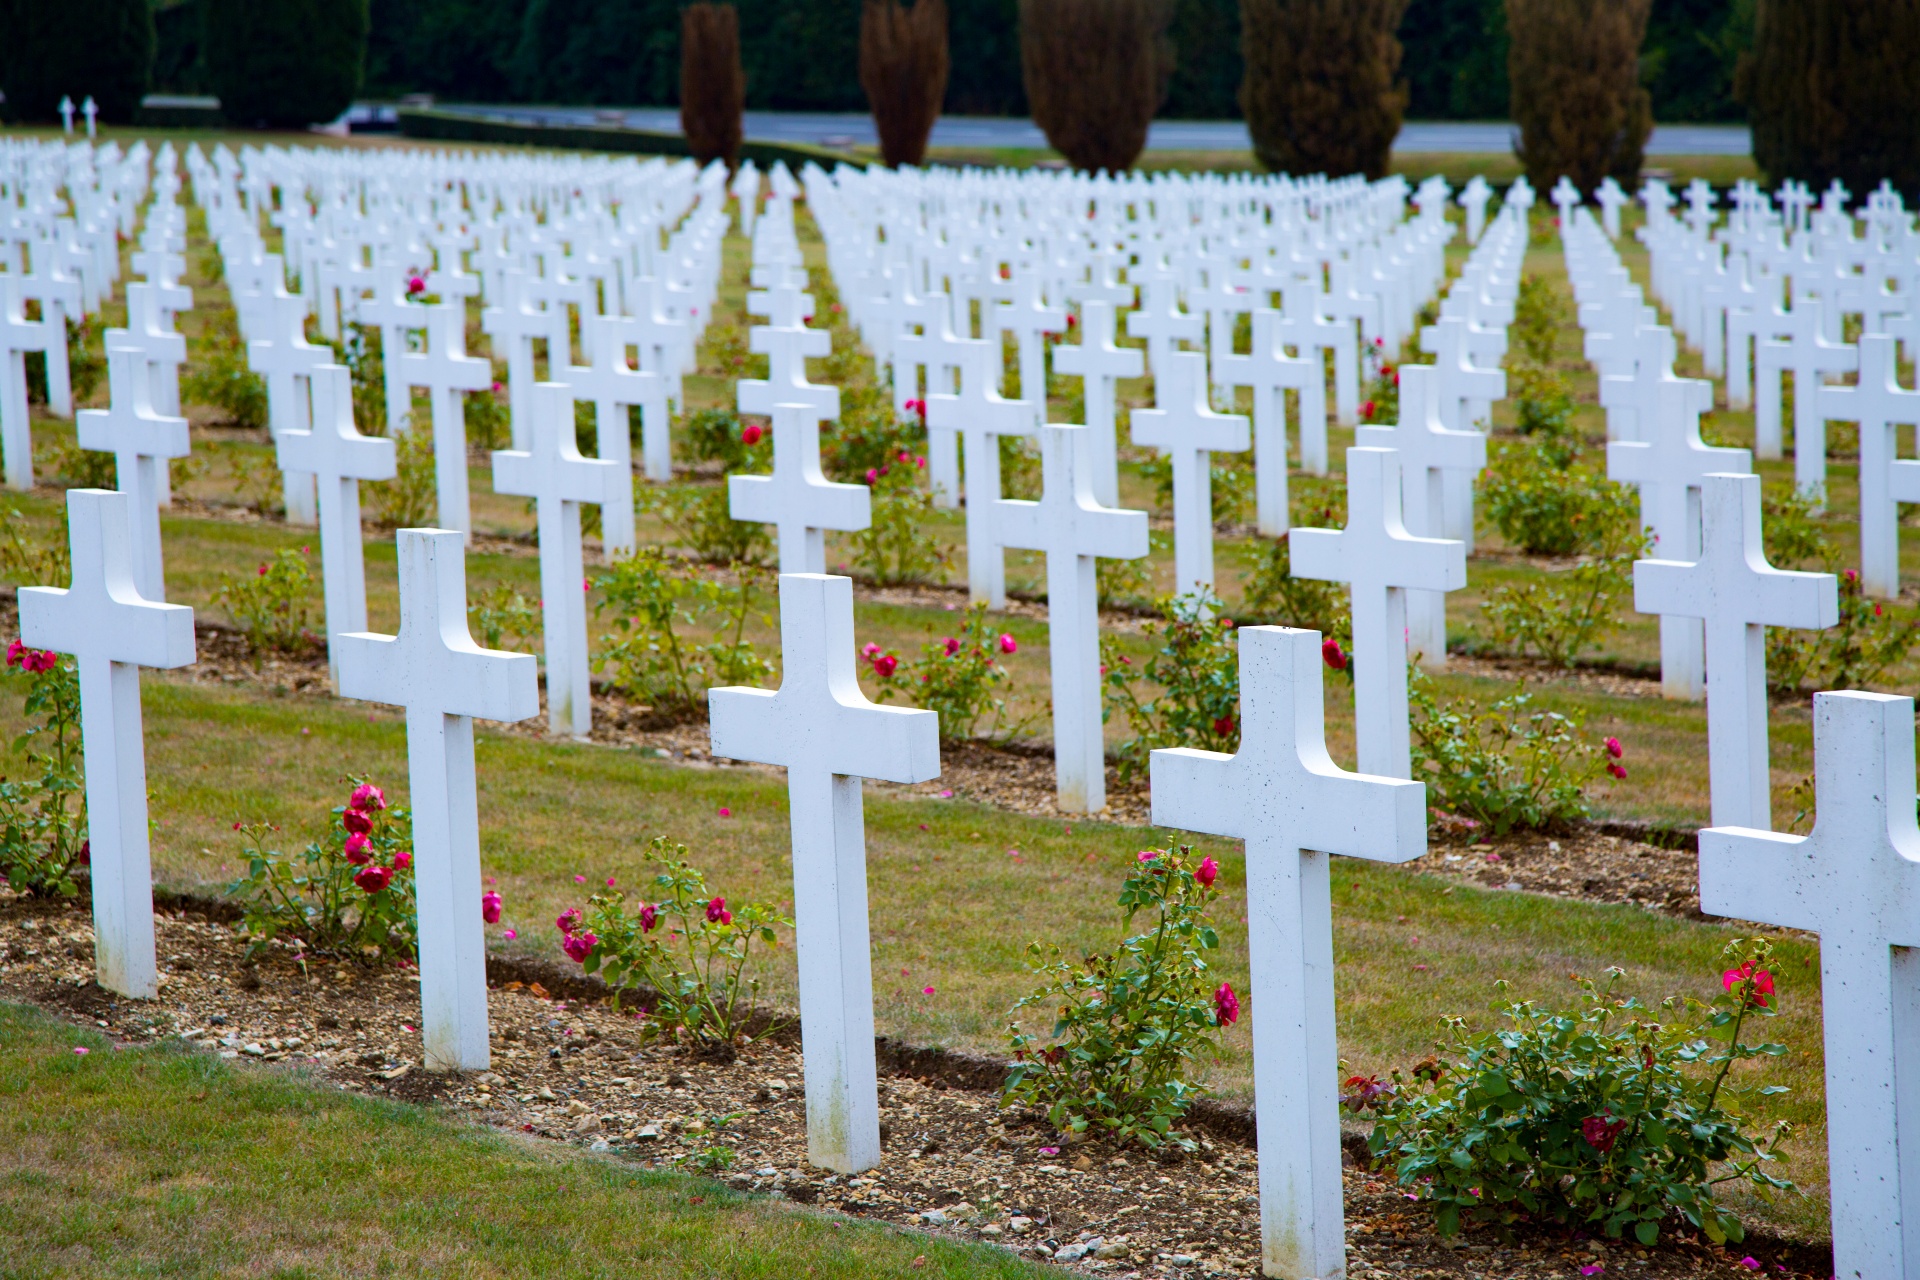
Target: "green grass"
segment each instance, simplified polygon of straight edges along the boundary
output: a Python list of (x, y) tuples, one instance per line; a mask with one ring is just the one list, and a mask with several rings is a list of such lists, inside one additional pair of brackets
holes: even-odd
[(0, 1004), (0, 1274), (25, 1280), (61, 1277), (268, 1277), (279, 1280), (332, 1276), (534, 1277), (784, 1280), (810, 1275), (849, 1280), (928, 1276), (960, 1280), (1010, 1280), (1044, 1274), (1003, 1251), (948, 1242), (874, 1224), (840, 1221), (678, 1174), (649, 1172), (552, 1144), (491, 1133), (415, 1107), (360, 1098), (282, 1071), (233, 1068), (207, 1055), (161, 1047), (114, 1051), (105, 1037), (61, 1025), (32, 1010)]

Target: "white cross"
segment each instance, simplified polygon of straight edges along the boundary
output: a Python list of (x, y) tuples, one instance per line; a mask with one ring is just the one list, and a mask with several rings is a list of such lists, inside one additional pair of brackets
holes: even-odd
[(537, 664), (533, 656), (480, 649), (468, 634), (463, 535), (456, 531), (405, 529), (396, 533), (400, 623), (397, 636), (360, 632), (335, 636), (340, 696), (401, 706), (406, 710), (425, 1066), (430, 1070), (480, 1071), (490, 1063), (473, 717), (518, 722), (539, 712)]
[[(1360, 403), (1356, 319), (1322, 316), (1319, 305), (1322, 296), (1316, 284), (1293, 279), (1281, 283), (1282, 318), (1278, 331), (1280, 342), (1291, 345), (1318, 370), (1325, 370), (1325, 351), (1333, 352), (1336, 413), (1343, 424), (1357, 422)], [(1311, 399), (1302, 398), (1301, 449), (1303, 471), (1322, 476), (1328, 474), (1328, 441), (1323, 378), (1310, 389)]]
[(1602, 221), (1605, 232), (1610, 240), (1617, 240), (1620, 234), (1621, 208), (1632, 202), (1613, 177), (1607, 176), (1596, 192), (1595, 198), (1602, 208)]
[(1350, 583), (1358, 765), (1364, 773), (1401, 778), (1411, 775), (1410, 728), (1407, 687), (1407, 590), (1448, 591), (1466, 586), (1466, 554), (1462, 542), (1411, 536), (1402, 521), (1398, 457), (1393, 450), (1358, 447), (1347, 450), (1349, 521), (1344, 531), (1296, 527), (1290, 534), (1291, 571), (1296, 577)]
[(1258, 527), (1261, 534), (1276, 537), (1286, 533), (1290, 523), (1287, 462), (1286, 391), (1299, 392), (1302, 432), (1316, 405), (1324, 425), (1324, 364), (1318, 360), (1288, 355), (1280, 337), (1281, 313), (1267, 307), (1251, 311), (1251, 349), (1248, 355), (1229, 354), (1218, 359), (1217, 375), (1228, 388), (1247, 387), (1253, 392), (1252, 422)]
[[(277, 290), (262, 303), (262, 314), (269, 336), (248, 342), (249, 366), (265, 380), (268, 393), (270, 430), (275, 437), (286, 430), (308, 430), (311, 419), (310, 383), (314, 370), (335, 360), (332, 349), (305, 341), (306, 304), (302, 297)], [(311, 524), (317, 520), (313, 478), (305, 473), (284, 471), (284, 490), (288, 523)]]
[[(954, 332), (950, 299), (944, 294), (929, 294), (916, 299), (902, 301), (895, 310), (902, 328), (891, 336), (895, 408), (904, 417), (906, 400), (915, 398), (922, 368), (926, 371), (926, 401), (949, 384), (965, 348), (960, 344), (977, 340), (961, 337)], [(928, 431), (929, 480), (935, 506), (950, 508), (958, 506), (960, 493), (958, 434)], [(916, 323), (922, 328), (920, 333), (909, 332)]]
[(25, 319), (18, 279), (9, 274), (0, 274), (0, 465), (4, 466), (4, 483), (14, 490), (29, 491), (34, 487), (31, 422), (24, 354), (30, 351), (47, 351), (53, 339), (53, 328), (48, 318), (32, 321)]
[(96, 125), (99, 108), (93, 97), (89, 94), (84, 100), (81, 110), (86, 120), (86, 134), (90, 141), (96, 139)]
[(737, 383), (738, 408), (741, 412), (769, 416), (776, 404), (803, 404), (814, 408), (821, 419), (837, 420), (840, 410), (839, 388), (809, 382), (805, 362), (808, 357), (822, 358), (831, 355), (831, 334), (823, 330), (754, 326), (749, 335), (751, 352), (769, 356), (769, 379), (744, 379)]
[(930, 453), (937, 442), (949, 442), (964, 435), (968, 574), (971, 600), (988, 602), (995, 609), (1006, 606), (1003, 544), (995, 537), (994, 504), (1002, 497), (999, 436), (1033, 436), (1036, 432), (1031, 404), (1024, 400), (1007, 401), (998, 391), (992, 340), (955, 340), (960, 376), (959, 395), (931, 394), (926, 398)]
[(819, 419), (814, 408), (797, 405), (774, 405), (772, 412), (773, 469), (770, 475), (729, 475), (730, 516), (736, 520), (776, 525), (781, 574), (825, 573), (824, 533), (828, 530), (855, 532), (871, 527), (871, 495), (868, 486), (830, 482), (823, 477), (819, 453)]
[(1634, 328), (1630, 342), (1620, 344), (1628, 350), (1620, 362), (1630, 366), (1629, 374), (1602, 374), (1598, 400), (1607, 413), (1608, 435), (1613, 440), (1647, 442), (1676, 385), (1684, 391), (1689, 405), (1684, 411), (1699, 415), (1713, 410), (1713, 383), (1704, 379), (1681, 379), (1671, 369), (1678, 351), (1673, 333), (1668, 326), (1646, 325)]
[(547, 336), (548, 317), (526, 305), (527, 279), (523, 271), (508, 269), (503, 275), (500, 305), (485, 309), (482, 314), (483, 329), (489, 336), (496, 354), (504, 353), (508, 369), (509, 409), (511, 442), (514, 449), (523, 451), (529, 447), (530, 430), (526, 403), (531, 400), (535, 376), (533, 342)]
[(319, 527), (322, 553), (323, 588), (330, 673), (337, 690), (340, 680), (336, 636), (366, 631), (367, 625), (359, 482), (393, 479), (397, 471), (396, 445), (392, 439), (360, 435), (354, 423), (350, 370), (340, 365), (322, 365), (311, 373), (313, 421), (312, 429), (282, 431), (275, 441), (280, 469), (312, 474), (317, 482)]
[(63, 95), (58, 107), (63, 123), (63, 133), (70, 136), (73, 131), (73, 120), (75, 108), (69, 96)]
[(491, 361), (465, 353), (465, 307), (461, 302), (445, 302), (408, 310), (424, 313), (427, 340), (425, 352), (403, 352), (389, 365), (396, 368), (403, 394), (410, 403), (412, 386), (426, 387), (429, 395), (435, 460), (439, 526), (468, 533), (471, 527), (463, 392), (489, 391), (494, 380)]
[(1635, 607), (1638, 612), (1703, 619), (1705, 632), (1710, 790), (1713, 825), (1771, 827), (1765, 636), (1766, 626), (1822, 629), (1838, 623), (1838, 580), (1831, 574), (1782, 571), (1767, 565), (1762, 542), (1761, 481), (1757, 475), (1715, 475), (1702, 478), (1702, 549), (1695, 563), (1653, 559), (1635, 562)]
[(788, 329), (803, 328), (814, 317), (815, 301), (811, 294), (804, 292), (803, 284), (778, 284), (765, 290), (750, 292), (747, 297), (747, 310), (749, 315), (767, 319), (770, 327)]
[(192, 609), (145, 600), (135, 586), (130, 494), (78, 489), (67, 491), (72, 577), (71, 588), (23, 587), (18, 592), (21, 637), (26, 645), (76, 656), (79, 672), (97, 980), (102, 987), (134, 998), (155, 998), (158, 992), (152, 905), (149, 827), (138, 667), (180, 668), (196, 661)]
[[(1486, 438), (1478, 431), (1449, 429), (1434, 402), (1434, 384), (1439, 375), (1431, 365), (1401, 365), (1399, 421), (1395, 426), (1363, 426), (1356, 431), (1356, 445), (1396, 450), (1400, 472), (1403, 521), (1410, 533), (1425, 537), (1446, 537), (1444, 499), (1449, 481), (1463, 474), (1468, 484), (1486, 466)], [(1413, 592), (1408, 596), (1409, 638), (1419, 654), (1423, 667), (1442, 669), (1446, 661), (1446, 613), (1444, 592)]]
[[(1639, 440), (1614, 440), (1607, 445), (1607, 475), (1613, 482), (1639, 485), (1643, 526), (1654, 534), (1656, 553), (1665, 559), (1687, 562), (1698, 558), (1702, 477), (1715, 473), (1751, 472), (1750, 456), (1745, 449), (1708, 446), (1700, 439), (1697, 381), (1688, 379), (1666, 379), (1657, 386), (1651, 409), (1640, 412)], [(1674, 700), (1699, 700), (1704, 690), (1704, 634), (1698, 621), (1678, 616), (1660, 622), (1663, 695)]]
[[(1481, 369), (1473, 361), (1474, 326), (1465, 317), (1444, 317), (1421, 331), (1423, 351), (1435, 356), (1432, 395), (1440, 423), (1451, 430), (1483, 433), (1489, 421), (1492, 403), (1506, 397), (1506, 374), (1500, 369)], [(1442, 480), (1443, 502), (1440, 525), (1429, 531), (1462, 540), (1471, 554), (1475, 544), (1474, 483), (1479, 467), (1469, 471), (1450, 469)]]
[(993, 304), (993, 327), (996, 338), (999, 332), (1013, 332), (1016, 336), (1018, 349), (1021, 399), (1034, 407), (1035, 426), (1045, 421), (1047, 397), (1047, 352), (1045, 341), (1046, 335), (1064, 333), (1068, 314), (1063, 307), (1049, 307), (1042, 295), (1038, 270), (1028, 269), (1018, 273), (1012, 283), (1013, 299)]
[(1819, 413), (1820, 395), (1827, 374), (1857, 370), (1857, 352), (1852, 345), (1828, 341), (1823, 329), (1823, 305), (1817, 297), (1800, 296), (1780, 320), (1791, 336), (1784, 340), (1769, 338), (1757, 343), (1755, 423), (1756, 443), (1764, 456), (1777, 456), (1781, 430), (1782, 373), (1793, 374), (1795, 401), (1795, 479), (1797, 488), (1824, 507), (1826, 462), (1825, 425)]
[(862, 782), (869, 777), (910, 785), (939, 776), (938, 722), (930, 711), (872, 705), (862, 694), (856, 674), (851, 580), (844, 577), (783, 574), (779, 583), (783, 674), (781, 689), (715, 688), (709, 694), (712, 754), (719, 757), (779, 765), (787, 768), (809, 1155), (813, 1164), (848, 1174), (870, 1168), (880, 1161)]
[(1700, 894), (1702, 912), (1818, 933), (1834, 1273), (1848, 1277), (1893, 1278), (1920, 1275), (1920, 1173), (1915, 1173), (1914, 1148), (1920, 1145), (1920, 1077), (1911, 1069), (1920, 1047), (1920, 840), (1915, 817), (1914, 702), (1908, 697), (1851, 691), (1816, 693), (1812, 699), (1817, 817), (1809, 837), (1720, 826), (1700, 832)]
[(152, 403), (159, 412), (175, 416), (179, 414), (179, 368), (186, 362), (187, 350), (184, 336), (173, 330), (171, 317), (159, 309), (158, 286), (135, 282), (126, 286), (127, 328), (106, 330), (106, 344), (133, 347), (142, 351), (147, 365), (147, 379)]
[(135, 586), (143, 598), (157, 603), (166, 600), (159, 518), (160, 497), (159, 477), (168, 459), (187, 456), (191, 450), (187, 420), (155, 412), (150, 391), (150, 367), (142, 350), (109, 342), (107, 349), (110, 407), (105, 410), (85, 410), (76, 415), (76, 438), (82, 448), (115, 453), (118, 490), (129, 495)]
[(623, 485), (630, 495), (631, 475), (609, 460), (585, 458), (578, 452), (572, 389), (563, 384), (540, 383), (535, 385), (530, 452), (496, 451), (492, 454), (494, 488), (497, 493), (535, 498), (539, 541), (549, 720), (552, 733), (584, 737), (591, 729), (590, 675), (580, 506), (583, 502), (607, 505), (618, 500)]
[(1155, 373), (1156, 408), (1136, 410), (1132, 416), (1133, 443), (1158, 448), (1169, 455), (1172, 467), (1177, 595), (1212, 589), (1214, 524), (1211, 499), (1211, 452), (1242, 452), (1252, 447), (1247, 417), (1216, 413), (1208, 403), (1207, 357), (1203, 352), (1170, 351)]
[(638, 323), (630, 317), (602, 315), (589, 317), (591, 364), (567, 368), (566, 379), (576, 397), (594, 402), (598, 456), (616, 465), (624, 479), (616, 481), (613, 501), (602, 511), (602, 543), (608, 556), (629, 555), (637, 544), (633, 498), (632, 438), (628, 407), (638, 405), (642, 412), (642, 452), (650, 479), (671, 480), (671, 440), (665, 380), (660, 374), (627, 364), (627, 352), (639, 343)]
[(1325, 746), (1321, 638), (1317, 632), (1250, 626), (1239, 631), (1241, 747), (1236, 756), (1193, 749), (1156, 749), (1150, 758), (1154, 824), (1245, 839), (1263, 1270), (1268, 1276), (1344, 1276), (1345, 1258), (1330, 881), (1332, 855), (1403, 864), (1426, 853), (1425, 784), (1343, 771), (1332, 762)]
[(1898, 384), (1898, 340), (1889, 335), (1863, 335), (1859, 342), (1859, 375), (1857, 385), (1820, 387), (1822, 419), (1858, 422), (1860, 461), (1858, 471), (1860, 488), (1861, 584), (1867, 594), (1890, 599), (1899, 597), (1899, 502), (1920, 502), (1920, 461), (1897, 458), (1896, 426), (1920, 426), (1920, 391), (1907, 390)]
[[(381, 335), (382, 368), (388, 432), (397, 436), (411, 430), (411, 394), (406, 362), (408, 332), (420, 329), (426, 322), (425, 309), (408, 301), (405, 269), (384, 261), (371, 272), (374, 282), (372, 295), (358, 300), (354, 316), (360, 323), (376, 327)], [(447, 304), (459, 309), (464, 318), (464, 304)]]
[(1080, 344), (1056, 346), (1052, 356), (1055, 371), (1084, 379), (1083, 400), (1086, 423), (1089, 429), (1089, 465), (1096, 498), (1104, 505), (1113, 506), (1118, 503), (1118, 463), (1116, 401), (1119, 380), (1144, 376), (1144, 354), (1139, 348), (1121, 347), (1115, 341), (1116, 315), (1113, 302), (1091, 298), (1080, 305)]
[(1128, 335), (1146, 340), (1148, 366), (1156, 380), (1170, 367), (1179, 341), (1198, 342), (1204, 341), (1205, 316), (1184, 312), (1179, 306), (1175, 279), (1170, 272), (1155, 271), (1148, 274), (1143, 286), (1141, 307), (1126, 318)]
[(1040, 502), (1002, 499), (994, 504), (1002, 544), (1041, 551), (1047, 556), (1048, 618), (1057, 805), (1071, 812), (1099, 812), (1105, 805), (1105, 763), (1100, 676), (1097, 558), (1136, 559), (1148, 554), (1148, 518), (1145, 512), (1113, 509), (1101, 503), (1091, 488), (1090, 428), (1074, 425), (1049, 425), (1041, 429), (1043, 492)]

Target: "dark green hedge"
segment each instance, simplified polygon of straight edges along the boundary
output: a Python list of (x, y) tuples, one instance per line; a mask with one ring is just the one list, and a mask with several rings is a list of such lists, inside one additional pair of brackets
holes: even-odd
[(77, 106), (92, 95), (105, 122), (129, 123), (148, 88), (155, 47), (154, 23), (147, 0), (0, 0), (0, 90), (6, 94), (6, 118), (44, 122), (57, 119), (57, 104), (65, 95)]
[(368, 0), (202, 0), (202, 55), (209, 90), (218, 97), (228, 121), (244, 127), (300, 128), (336, 119), (352, 102), (362, 83), (368, 35)]

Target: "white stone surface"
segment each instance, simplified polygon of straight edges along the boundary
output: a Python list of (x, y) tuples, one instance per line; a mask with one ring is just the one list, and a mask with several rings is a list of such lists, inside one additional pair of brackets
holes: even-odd
[[(1089, 437), (1089, 462), (1095, 498), (1105, 506), (1118, 504), (1118, 464), (1116, 404), (1118, 380), (1144, 376), (1144, 354), (1140, 349), (1116, 345), (1116, 315), (1113, 302), (1101, 299), (1090, 299), (1081, 303), (1079, 323), (1080, 339), (1078, 345), (1060, 344), (1053, 351), (1053, 367), (1057, 372), (1084, 379), (1083, 400)], [(1131, 295), (1131, 286), (1118, 286)]]
[(411, 387), (422, 387), (428, 390), (431, 411), (439, 528), (471, 532), (464, 393), (489, 391), (494, 380), (491, 361), (465, 353), (465, 307), (460, 302), (444, 302), (408, 310), (425, 313), (426, 349), (420, 352), (406, 351), (397, 356), (399, 386), (407, 403), (411, 403)]
[(1859, 376), (1856, 386), (1822, 386), (1820, 414), (1824, 420), (1854, 421), (1859, 427), (1860, 572), (1864, 592), (1891, 600), (1899, 596), (1899, 503), (1920, 503), (1920, 461), (1897, 458), (1897, 426), (1920, 426), (1920, 392), (1898, 385), (1898, 339), (1888, 335), (1863, 335), (1859, 343)]
[(1247, 417), (1218, 413), (1210, 408), (1206, 355), (1200, 352), (1170, 351), (1155, 373), (1156, 408), (1134, 410), (1131, 434), (1136, 445), (1159, 448), (1171, 461), (1175, 534), (1176, 595), (1211, 590), (1214, 582), (1213, 547), (1214, 525), (1211, 495), (1212, 452), (1245, 452), (1253, 445)]
[(46, 352), (51, 342), (52, 327), (46, 319), (26, 320), (17, 280), (0, 273), (0, 466), (4, 467), (5, 486), (25, 493), (34, 487), (30, 410), (24, 357), (27, 352)]
[(1289, 355), (1282, 340), (1280, 312), (1265, 307), (1253, 309), (1250, 316), (1251, 348), (1247, 355), (1227, 354), (1216, 360), (1216, 376), (1229, 388), (1247, 387), (1253, 393), (1252, 434), (1254, 452), (1257, 522), (1260, 533), (1273, 537), (1286, 533), (1290, 522), (1288, 477), (1287, 392), (1297, 393), (1303, 442), (1313, 415), (1319, 414), (1324, 436), (1324, 362), (1317, 358)]
[[(285, 430), (308, 430), (311, 422), (311, 379), (315, 369), (335, 362), (331, 348), (307, 342), (303, 334), (307, 311), (304, 298), (278, 290), (261, 301), (261, 315), (268, 335), (248, 342), (249, 368), (261, 375), (267, 386), (270, 430), (274, 436)], [(307, 473), (283, 472), (283, 486), (287, 523), (312, 525), (318, 521), (314, 478)]]
[(871, 526), (871, 490), (865, 485), (829, 482), (821, 469), (818, 410), (802, 403), (772, 406), (772, 474), (728, 476), (730, 515), (736, 520), (775, 524), (781, 574), (825, 573), (824, 533), (829, 530), (855, 533)]
[(779, 691), (720, 687), (709, 691), (712, 752), (717, 756), (783, 766), (787, 768), (809, 1155), (812, 1164), (850, 1174), (879, 1164), (880, 1145), (861, 779), (871, 777), (910, 785), (939, 776), (938, 718), (930, 711), (872, 705), (864, 696), (857, 680), (851, 580), (840, 576), (781, 575), (780, 594), (783, 677)]
[(76, 415), (76, 440), (81, 447), (115, 454), (118, 491), (129, 495), (135, 586), (143, 599), (157, 603), (166, 599), (159, 511), (161, 504), (160, 477), (171, 458), (188, 456), (192, 448), (186, 419), (156, 412), (150, 392), (151, 367), (141, 349), (109, 343), (107, 350), (110, 406), (107, 410), (85, 410)]
[(926, 398), (930, 445), (957, 437), (964, 441), (968, 576), (971, 599), (998, 609), (1006, 605), (1004, 554), (994, 526), (996, 505), (1003, 493), (999, 441), (1000, 436), (1026, 437), (1035, 435), (1034, 406), (1023, 400), (1007, 400), (999, 393), (993, 345), (985, 340), (962, 340), (953, 344), (960, 376), (959, 394), (931, 394)]

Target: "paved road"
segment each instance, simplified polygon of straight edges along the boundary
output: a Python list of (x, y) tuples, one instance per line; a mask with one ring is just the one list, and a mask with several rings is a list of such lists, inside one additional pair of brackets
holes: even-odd
[[(750, 139), (846, 146), (875, 144), (876, 137), (871, 118), (865, 114), (757, 112), (745, 113), (745, 133)], [(1460, 122), (1410, 122), (1404, 126), (1395, 148), (1402, 153), (1439, 153), (1503, 154), (1510, 151), (1512, 126), (1504, 123)], [(945, 116), (935, 126), (931, 144), (936, 147), (995, 148), (1044, 148), (1044, 135), (1029, 119)], [(655, 108), (617, 109), (487, 106), (471, 108), (508, 118), (559, 123), (624, 123), (631, 127), (678, 133), (678, 111)], [(1152, 126), (1147, 146), (1150, 151), (1243, 151), (1251, 148), (1244, 123), (1237, 121), (1159, 121)], [(1655, 155), (1749, 155), (1750, 133), (1744, 126), (1673, 125), (1656, 127), (1647, 151)]]

